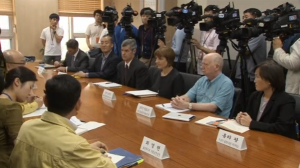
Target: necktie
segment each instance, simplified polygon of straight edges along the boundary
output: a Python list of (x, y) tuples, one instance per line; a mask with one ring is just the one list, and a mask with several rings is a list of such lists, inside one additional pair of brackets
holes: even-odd
[(125, 83), (126, 83), (128, 75), (128, 73), (129, 69), (128, 64), (125, 63)]
[(102, 56), (102, 59), (101, 70), (101, 72), (103, 68), (107, 58), (104, 56)]
[(74, 67), (75, 57), (76, 56), (72, 56), (71, 63), (71, 67)]

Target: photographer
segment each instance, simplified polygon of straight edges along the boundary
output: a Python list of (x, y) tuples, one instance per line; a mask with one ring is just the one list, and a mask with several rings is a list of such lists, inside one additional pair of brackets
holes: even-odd
[(154, 43), (155, 39), (155, 32), (154, 28), (150, 27), (148, 24), (148, 19), (151, 18), (151, 14), (155, 12), (150, 8), (146, 7), (147, 8), (143, 8), (140, 12), (142, 23), (144, 25), (139, 26), (138, 33), (138, 39), (140, 43), (140, 47), (139, 60), (144, 63), (148, 68), (149, 64), (154, 65), (155, 65), (155, 59), (152, 59), (151, 63), (150, 64), (150, 60), (153, 48), (156, 47)]
[[(246, 59), (247, 69), (249, 79), (250, 77), (250, 82), (248, 86), (249, 92), (250, 93), (254, 92), (255, 90), (255, 86), (254, 81), (255, 77), (254, 70), (257, 64), (258, 64), (266, 60), (267, 55), (265, 38), (262, 34), (257, 37), (249, 39), (248, 46), (250, 49), (250, 51), (247, 50), (245, 55), (242, 55), (243, 59)], [(249, 8), (243, 12), (243, 22), (247, 19), (253, 19), (261, 16), (263, 14), (258, 9), (254, 8)], [(236, 80), (236, 84), (237, 86), (241, 86), (241, 78), (240, 59), (238, 63), (237, 61), (236, 72), (236, 77), (235, 75)], [(255, 65), (254, 59), (257, 63)]]
[(281, 39), (279, 38), (274, 38), (273, 43), (274, 52), (273, 59), (279, 64), (285, 68), (289, 70), (288, 71), (286, 78), (286, 86), (285, 88), (286, 92), (296, 94), (300, 94), (300, 47), (299, 49), (300, 44), (300, 40), (298, 39), (290, 48), (290, 54), (288, 54), (282, 49), (283, 45)]
[[(212, 53), (216, 52), (216, 49), (220, 42), (220, 41), (216, 32), (215, 28), (213, 28), (208, 31), (201, 31), (200, 42), (200, 44), (196, 39), (192, 39), (192, 44), (196, 46), (196, 48), (200, 50), (199, 53), (199, 55), (197, 61), (197, 71), (199, 75), (203, 75), (203, 73), (201, 69), (202, 64), (202, 60), (205, 54)], [(208, 5), (204, 10), (204, 15), (213, 15), (218, 13), (219, 9), (216, 5)], [(210, 22), (214, 19), (210, 17), (206, 17), (204, 21), (206, 22)]]

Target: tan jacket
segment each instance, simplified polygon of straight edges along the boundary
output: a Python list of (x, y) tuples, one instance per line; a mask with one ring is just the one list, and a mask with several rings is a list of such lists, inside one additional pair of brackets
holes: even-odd
[(23, 124), (18, 135), (16, 144), (12, 152), (10, 159), (10, 167), (13, 168), (116, 168), (116, 165), (108, 158), (103, 156), (99, 151), (92, 149), (87, 140), (80, 136), (75, 134), (75, 129), (67, 119), (61, 116), (51, 112), (45, 112), (40, 119), (29, 120)]

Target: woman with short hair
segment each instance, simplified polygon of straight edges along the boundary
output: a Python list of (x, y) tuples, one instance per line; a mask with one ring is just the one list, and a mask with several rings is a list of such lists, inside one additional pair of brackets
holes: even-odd
[(255, 70), (255, 86), (257, 91), (252, 94), (249, 99), (247, 108), (247, 112), (241, 112), (236, 116), (236, 121), (242, 125), (247, 126), (252, 130), (256, 130), (266, 132), (280, 134), (292, 138), (296, 138), (295, 121), (295, 101), (293, 97), (284, 91), (285, 89), (285, 81), (283, 69), (277, 63), (272, 60), (268, 60), (258, 65)]
[(150, 90), (157, 92), (159, 96), (164, 97), (170, 99), (173, 97), (179, 96), (183, 94), (184, 87), (184, 83), (182, 75), (172, 66), (175, 58), (175, 52), (169, 47), (159, 47), (154, 53), (156, 60), (155, 62), (158, 68), (153, 68), (152, 66), (149, 72), (151, 81), (151, 86)]

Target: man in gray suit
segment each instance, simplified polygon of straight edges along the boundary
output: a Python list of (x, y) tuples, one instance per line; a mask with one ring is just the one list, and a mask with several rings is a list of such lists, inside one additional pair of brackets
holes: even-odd
[(89, 58), (86, 53), (79, 49), (78, 45), (80, 45), (77, 43), (79, 42), (74, 39), (71, 39), (66, 43), (68, 52), (66, 53), (66, 57), (64, 61), (61, 63), (57, 61), (55, 61), (54, 65), (59, 68), (56, 69), (61, 72), (75, 72), (82, 71), (87, 69), (89, 65)]

